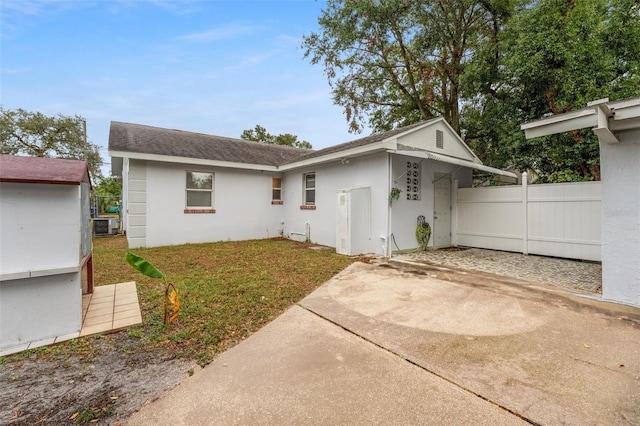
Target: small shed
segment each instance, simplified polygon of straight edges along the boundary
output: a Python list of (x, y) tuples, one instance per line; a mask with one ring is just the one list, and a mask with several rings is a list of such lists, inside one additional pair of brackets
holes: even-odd
[(93, 292), (93, 278), (90, 203), (91, 182), (85, 161), (0, 155), (0, 355), (19, 351), (77, 337), (82, 327), (82, 294)]

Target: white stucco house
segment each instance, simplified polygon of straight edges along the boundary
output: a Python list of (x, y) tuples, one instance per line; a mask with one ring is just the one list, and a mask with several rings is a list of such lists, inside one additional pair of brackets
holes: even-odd
[(522, 125), (527, 138), (539, 137), (584, 128), (591, 128), (599, 139), (601, 176), (602, 185), (601, 190), (601, 252), (603, 275), (602, 294), (604, 299), (640, 306), (640, 97), (612, 102), (605, 99), (592, 102), (584, 109), (553, 116)]
[(82, 295), (93, 291), (92, 249), (89, 205), (91, 185), (86, 163), (82, 161), (0, 155), (0, 355), (78, 337), (82, 324)]
[[(472, 169), (514, 177), (511, 173), (485, 166), (444, 120), (439, 118), (315, 151), (259, 143), (217, 136), (118, 122), (111, 122), (108, 151), (112, 159), (112, 173), (123, 178), (123, 226), (130, 247), (158, 246), (189, 243), (269, 238), (281, 235), (333, 247), (340, 253), (351, 255), (373, 253), (388, 256), (396, 247), (404, 249), (417, 247), (415, 232), (418, 217), (423, 215), (433, 231), (430, 245), (442, 247), (451, 245), (451, 186), (455, 178), (460, 187), (472, 186)], [(393, 187), (400, 190), (400, 197), (390, 205), (389, 196)]]

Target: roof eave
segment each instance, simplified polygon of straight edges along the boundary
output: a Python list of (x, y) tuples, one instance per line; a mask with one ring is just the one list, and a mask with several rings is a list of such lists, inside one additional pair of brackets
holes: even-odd
[(5, 183), (15, 183), (38, 184), (46, 184), (61, 185), (78, 186), (82, 183), (91, 183), (77, 180), (67, 180), (45, 179), (40, 179), (18, 178), (0, 178), (0, 182)]
[(186, 157), (171, 156), (123, 151), (109, 150), (108, 152), (111, 157), (163, 162), (182, 164), (187, 164), (226, 168), (242, 169), (247, 170), (272, 171), (281, 171), (277, 166), (234, 162)]

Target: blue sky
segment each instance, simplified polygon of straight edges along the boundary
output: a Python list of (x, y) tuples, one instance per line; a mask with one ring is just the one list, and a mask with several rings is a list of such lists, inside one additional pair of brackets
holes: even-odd
[(0, 25), (1, 61), (0, 102), (7, 109), (21, 108), (50, 115), (79, 115), (87, 119), (88, 140), (100, 145), (103, 158), (108, 162), (107, 147), (110, 121), (122, 121), (234, 137), (260, 123), (271, 134), (291, 133), (312, 143), (315, 150), (362, 136), (350, 134), (341, 107), (333, 104), (329, 87), (321, 65), (312, 65), (303, 57), (302, 36), (318, 30), (317, 20), (325, 6), (325, 1), (303, 0), (246, 0), (170, 1), (150, 0), (54, 1), (2, 0)]

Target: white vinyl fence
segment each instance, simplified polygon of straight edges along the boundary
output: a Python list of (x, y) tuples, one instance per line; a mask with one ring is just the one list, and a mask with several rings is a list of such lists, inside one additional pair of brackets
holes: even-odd
[(527, 185), (525, 173), (522, 186), (509, 186), (466, 188), (458, 188), (454, 182), (452, 207), (453, 218), (452, 241), (454, 245), (473, 247), (584, 260), (601, 261), (601, 184), (597, 182)]

